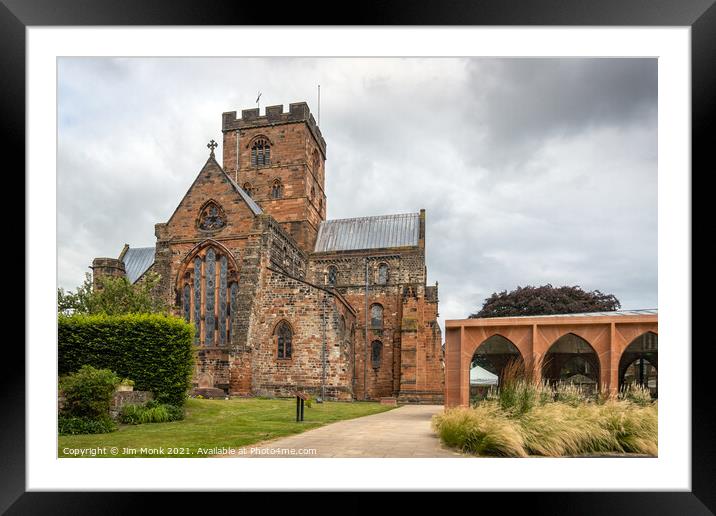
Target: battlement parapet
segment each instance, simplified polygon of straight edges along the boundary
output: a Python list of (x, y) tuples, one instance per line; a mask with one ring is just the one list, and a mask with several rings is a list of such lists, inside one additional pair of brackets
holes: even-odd
[(326, 143), (316, 122), (306, 102), (290, 103), (288, 112), (284, 112), (284, 105), (267, 106), (262, 117), (259, 108), (247, 109), (241, 111), (241, 116), (237, 117), (237, 111), (225, 112), (222, 115), (222, 132), (254, 128), (284, 124), (301, 122), (305, 122), (313, 135), (325, 159), (326, 151)]

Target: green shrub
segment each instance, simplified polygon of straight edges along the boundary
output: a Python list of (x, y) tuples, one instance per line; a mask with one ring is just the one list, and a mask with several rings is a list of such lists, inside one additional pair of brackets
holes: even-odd
[(98, 368), (110, 368), (122, 377), (131, 378), (135, 383), (135, 389), (152, 391), (159, 402), (183, 405), (190, 382), (194, 362), (193, 327), (180, 318), (155, 314), (131, 314), (118, 316), (98, 315), (58, 316), (58, 367), (61, 375), (76, 371), (86, 363)]
[(121, 423), (134, 425), (141, 424), (166, 422), (180, 420), (184, 418), (184, 412), (183, 408), (175, 405), (158, 403), (151, 401), (144, 405), (130, 404), (132, 405), (125, 405), (120, 413), (119, 419)]
[(61, 415), (58, 419), (58, 434), (63, 435), (94, 434), (109, 433), (115, 431), (117, 426), (107, 413), (106, 415), (96, 418), (65, 416)]
[(113, 394), (121, 380), (114, 372), (107, 369), (97, 369), (88, 365), (84, 365), (76, 372), (60, 378), (60, 391), (65, 395), (65, 404), (62, 411), (64, 415), (82, 418), (97, 419), (108, 415)]

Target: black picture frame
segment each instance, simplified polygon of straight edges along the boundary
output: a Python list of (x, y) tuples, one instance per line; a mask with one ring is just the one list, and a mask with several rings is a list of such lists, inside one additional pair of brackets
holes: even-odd
[[(295, 25), (299, 24), (356, 25), (465, 25), (646, 26), (687, 26), (691, 28), (692, 122), (692, 178), (716, 169), (712, 147), (716, 99), (716, 7), (713, 0), (459, 0), (447, 2), (428, 2), (424, 0), (360, 2), (348, 17), (337, 2), (312, 2), (308, 10), (306, 4), (294, 3), (267, 12), (248, 3), (183, 0), (126, 1), (88, 0), (0, 0), (0, 104), (2, 108), (2, 137), (0, 141), (5, 157), (18, 158), (16, 170), (25, 170), (25, 154), (18, 151), (25, 148), (25, 65), (26, 49), (25, 30), (27, 26), (194, 25)], [(712, 401), (708, 382), (710, 361), (701, 359), (692, 361), (692, 490), (688, 492), (638, 492), (480, 493), (476, 499), (485, 508), (496, 498), (510, 496), (511, 503), (526, 504), (531, 513), (594, 515), (599, 514), (690, 515), (713, 514), (716, 507), (715, 424), (711, 412)], [(22, 347), (6, 344), (0, 398), (3, 411), (0, 448), (0, 511), (9, 514), (117, 514), (130, 512), (144, 506), (159, 494), (25, 492), (25, 357)], [(170, 500), (162, 500), (163, 512), (168, 512), (173, 505), (188, 509), (194, 504), (206, 504), (187, 493), (173, 493)], [(365, 500), (356, 492), (343, 499), (342, 507), (351, 507), (350, 498)], [(226, 500), (230, 494), (210, 493), (214, 500)]]

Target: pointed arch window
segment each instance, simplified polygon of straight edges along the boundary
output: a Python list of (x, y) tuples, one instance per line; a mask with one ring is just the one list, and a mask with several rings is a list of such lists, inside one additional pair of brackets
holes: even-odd
[(232, 322), (236, 318), (238, 287), (236, 281), (238, 275), (232, 260), (225, 252), (210, 245), (198, 251), (187, 267), (181, 281), (182, 314), (186, 320), (194, 325), (195, 330), (194, 341), (195, 345), (211, 347), (230, 345)]
[(292, 356), (292, 347), (293, 333), (289, 324), (285, 321), (281, 321), (277, 326), (274, 333), (276, 338), (277, 348), (277, 355), (279, 359), (290, 359)]
[(251, 167), (261, 167), (270, 165), (270, 145), (267, 139), (263, 138), (257, 138), (253, 143), (251, 149)]
[(376, 369), (380, 367), (382, 358), (382, 350), (383, 346), (382, 341), (376, 340), (371, 343), (371, 363), (372, 367)]
[(371, 329), (383, 329), (383, 306), (379, 304), (373, 304), (370, 309), (371, 319)]
[(336, 266), (332, 265), (328, 267), (327, 276), (327, 285), (332, 286), (336, 286), (337, 282), (338, 270)]
[(274, 199), (281, 199), (283, 196), (283, 185), (280, 180), (281, 179), (276, 179), (273, 183), (271, 193), (271, 197)]
[(255, 191), (251, 184), (252, 183), (246, 182), (242, 187), (245, 192), (250, 196), (248, 197), (253, 197)]

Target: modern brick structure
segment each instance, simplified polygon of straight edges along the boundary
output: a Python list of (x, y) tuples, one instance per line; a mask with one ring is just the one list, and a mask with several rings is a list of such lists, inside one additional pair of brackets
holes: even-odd
[(123, 249), (118, 259), (97, 258), (93, 263), (95, 277), (125, 275), (132, 282), (140, 281), (151, 271), (161, 276), (158, 292), (180, 316), (195, 325), (197, 356), (195, 388), (219, 388), (232, 395), (290, 395), (297, 389), (340, 400), (394, 397), (404, 402), (442, 402), (444, 383), (437, 286), (426, 286), (425, 247), (425, 210), (418, 213), (326, 221), (325, 181), (326, 143), (306, 103), (295, 103), (285, 113), (282, 106), (268, 106), (263, 117), (257, 108), (222, 114), (223, 147), (222, 165), (214, 157), (215, 142), (210, 142), (211, 155), (168, 221), (155, 225), (155, 247)]
[(494, 365), (496, 375), (510, 357), (539, 366), (532, 368), (537, 380), (559, 381), (578, 376), (581, 382), (614, 392), (630, 378), (645, 384), (649, 379), (651, 391), (655, 389), (655, 377), (658, 366), (658, 314), (656, 310), (636, 310), (579, 314), (446, 320), (445, 381), (445, 406), (468, 406), (470, 397), (470, 367), (475, 357), (481, 354), (485, 361)]

